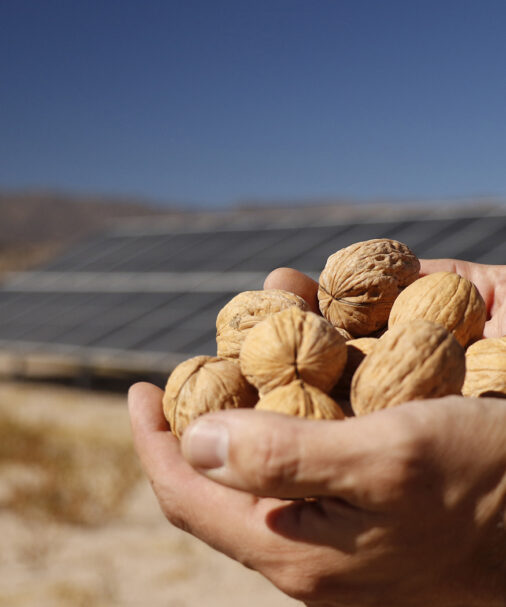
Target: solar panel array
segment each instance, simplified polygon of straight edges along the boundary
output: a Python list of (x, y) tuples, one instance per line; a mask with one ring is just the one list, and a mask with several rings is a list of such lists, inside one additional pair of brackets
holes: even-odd
[(220, 225), (197, 229), (190, 226), (164, 230), (154, 225), (150, 231), (143, 227), (106, 231), (73, 248), (37, 271), (14, 274), (0, 286), (0, 351), (20, 354), (56, 353), (85, 362), (101, 358), (118, 363), (163, 370), (192, 355), (215, 353), (215, 319), (220, 308), (239, 291), (262, 288), (264, 276), (278, 265), (295, 267), (317, 277), (330, 254), (352, 243), (372, 238), (387, 237), (405, 242), (420, 258), (453, 257), (483, 263), (506, 263), (506, 211), (493, 213), (451, 217), (411, 217), (356, 221), (350, 220), (317, 225), (269, 226), (242, 229)]

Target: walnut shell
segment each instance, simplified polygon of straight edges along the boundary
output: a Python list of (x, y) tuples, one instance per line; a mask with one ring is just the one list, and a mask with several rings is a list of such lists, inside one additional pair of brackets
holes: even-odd
[(260, 399), (254, 409), (270, 411), (311, 419), (323, 419), (327, 420), (338, 419), (344, 419), (344, 414), (339, 405), (321, 390), (300, 380), (296, 380), (286, 385), (281, 386), (269, 392)]
[(452, 272), (438, 272), (424, 276), (409, 286), (399, 295), (392, 308), (389, 319), (389, 328), (401, 323), (416, 319), (423, 319), (443, 325), (448, 331), (452, 332), (459, 343), (464, 347), (470, 343), (482, 337), (487, 314), (485, 303), (478, 290), (472, 282)]
[(242, 374), (238, 362), (207, 356), (196, 356), (178, 365), (168, 378), (163, 399), (163, 411), (173, 433), (180, 438), (188, 424), (201, 415), (208, 412), (223, 409), (230, 409), (242, 407), (253, 407), (259, 398), (256, 391), (246, 380)]
[(463, 395), (472, 397), (487, 396), (492, 396), (506, 398), (506, 336), (499, 338), (491, 338), (483, 339), (474, 343), (466, 350), (466, 372), (464, 384), (462, 388)]
[(337, 401), (348, 400), (350, 397), (351, 384), (353, 376), (363, 360), (374, 348), (379, 339), (372, 337), (363, 337), (350, 340), (346, 342), (347, 356), (346, 364), (340, 378), (329, 395)]
[(249, 329), (269, 316), (284, 309), (295, 306), (303, 310), (309, 310), (309, 306), (305, 300), (293, 293), (286, 291), (273, 289), (259, 291), (249, 291), (241, 292), (229, 301), (220, 311), (217, 317), (216, 324), (217, 355), (223, 358), (238, 358), (242, 343)]
[(418, 278), (420, 265), (418, 259), (405, 244), (389, 239), (374, 239), (356, 243), (336, 252), (328, 258), (326, 265), (319, 278), (318, 298), (321, 312), (334, 326), (344, 328), (356, 337), (369, 335), (386, 325), (392, 305), (400, 291)]
[(334, 327), (334, 328), (345, 340), (346, 341), (350, 341), (350, 340), (354, 339), (350, 332), (345, 329), (341, 327)]
[(372, 352), (366, 356), (354, 375), (351, 388), (351, 405), (356, 415), (366, 414), (375, 410), (393, 406), (415, 399), (436, 398), (451, 394), (459, 394), (464, 380), (465, 370), (465, 351), (453, 336), (443, 326), (424, 320), (415, 320), (408, 323), (400, 324), (390, 329), (379, 339)]
[(245, 339), (240, 354), (241, 369), (246, 379), (258, 389), (261, 395), (281, 385), (285, 385), (295, 380), (300, 379), (327, 392), (337, 382), (346, 362), (346, 350), (345, 339), (322, 317), (311, 312), (306, 312), (296, 307), (292, 307), (271, 316), (251, 329)]

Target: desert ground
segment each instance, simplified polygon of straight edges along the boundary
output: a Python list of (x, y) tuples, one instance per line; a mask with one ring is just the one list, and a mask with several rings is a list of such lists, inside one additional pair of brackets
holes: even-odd
[(302, 604), (286, 597), (261, 576), (211, 549), (196, 539), (173, 527), (166, 521), (140, 468), (132, 443), (125, 398), (121, 393), (100, 392), (47, 383), (19, 382), (5, 379), (0, 381), (0, 592), (0, 607), (257, 607), (288, 607)]

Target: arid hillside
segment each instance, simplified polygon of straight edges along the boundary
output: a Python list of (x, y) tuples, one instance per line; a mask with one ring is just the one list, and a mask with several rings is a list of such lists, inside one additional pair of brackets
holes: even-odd
[(110, 220), (135, 216), (172, 213), (168, 208), (160, 208), (145, 202), (109, 198), (91, 197), (39, 192), (24, 193), (18, 192), (0, 192), (0, 272), (20, 270), (42, 263), (63, 248), (107, 224)]

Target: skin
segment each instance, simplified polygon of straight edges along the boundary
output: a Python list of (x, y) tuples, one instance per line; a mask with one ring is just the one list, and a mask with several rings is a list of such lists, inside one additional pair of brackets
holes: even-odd
[[(309, 421), (271, 413), (247, 410), (223, 411), (202, 416), (187, 429), (181, 442), (171, 435), (161, 407), (162, 391), (149, 384), (135, 384), (129, 392), (129, 405), (135, 446), (167, 519), (220, 551), (263, 574), (287, 594), (312, 607), (475, 607), (505, 607), (506, 598), (506, 405), (504, 399), (451, 397), (410, 403), (340, 422)], [(506, 266), (478, 266), (451, 260), (423, 261), (422, 273), (454, 268), (472, 278), (487, 302), (490, 314), (485, 333), (492, 337), (503, 333)], [(317, 496), (317, 500), (296, 499)]]

